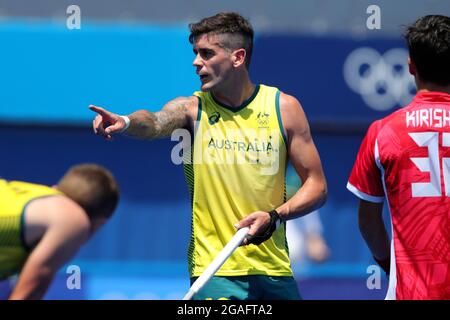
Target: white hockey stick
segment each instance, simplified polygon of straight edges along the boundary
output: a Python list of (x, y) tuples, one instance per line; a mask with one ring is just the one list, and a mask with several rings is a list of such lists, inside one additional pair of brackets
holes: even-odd
[(234, 251), (242, 242), (249, 231), (249, 227), (245, 227), (240, 229), (239, 229), (233, 237), (226, 245), (217, 256), (210, 264), (197, 280), (193, 283), (191, 287), (187, 293), (182, 300), (190, 300), (211, 278), (229, 257)]

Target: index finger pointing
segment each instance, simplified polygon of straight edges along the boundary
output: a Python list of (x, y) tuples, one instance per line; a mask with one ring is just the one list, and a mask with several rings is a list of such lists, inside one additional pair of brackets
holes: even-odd
[(89, 108), (91, 110), (94, 112), (95, 112), (103, 116), (110, 115), (110, 114), (111, 113), (106, 110), (100, 107), (94, 106), (95, 105), (90, 105)]

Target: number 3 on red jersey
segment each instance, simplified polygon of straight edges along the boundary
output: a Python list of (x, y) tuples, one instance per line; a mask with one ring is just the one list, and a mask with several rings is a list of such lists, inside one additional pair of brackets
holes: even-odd
[[(419, 147), (427, 147), (429, 157), (421, 158), (415, 157), (411, 159), (421, 172), (430, 172), (430, 182), (424, 183), (412, 183), (412, 197), (439, 197), (443, 195), (441, 185), (440, 159), (439, 156), (439, 132), (417, 132), (413, 133), (409, 133), (409, 135)], [(445, 189), (445, 196), (450, 196), (450, 158), (446, 158), (442, 157), (442, 164), (443, 174)], [(442, 142), (442, 147), (450, 147), (450, 133), (443, 133)]]

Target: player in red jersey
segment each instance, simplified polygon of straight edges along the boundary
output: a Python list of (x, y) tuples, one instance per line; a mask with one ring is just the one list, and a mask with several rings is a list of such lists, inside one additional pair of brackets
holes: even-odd
[[(409, 48), (410, 58), (408, 62), (410, 72), (415, 78), (418, 92), (410, 104), (381, 120), (376, 121), (370, 126), (361, 146), (348, 183), (347, 188), (360, 198), (359, 215), (359, 228), (375, 259), (389, 275), (389, 287), (386, 299), (450, 299), (450, 18), (445, 16), (433, 15), (421, 18), (408, 28), (405, 36)], [(389, 207), (392, 225), (392, 239), (390, 242), (381, 216), (385, 196)]]

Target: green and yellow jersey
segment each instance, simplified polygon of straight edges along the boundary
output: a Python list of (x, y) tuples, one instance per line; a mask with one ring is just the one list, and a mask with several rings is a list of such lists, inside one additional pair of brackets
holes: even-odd
[[(189, 269), (191, 277), (199, 276), (207, 267), (236, 232), (234, 225), (252, 212), (273, 210), (285, 202), (286, 196), (285, 178), (287, 157), (286, 138), (282, 125), (279, 107), (280, 91), (276, 88), (259, 84), (251, 97), (238, 108), (231, 108), (218, 102), (210, 92), (194, 92), (199, 99), (199, 109), (193, 142), (193, 147), (187, 155), (191, 162), (185, 164), (185, 173), (191, 194), (192, 204), (192, 223), (191, 238), (188, 252), (189, 260)], [(292, 276), (284, 223), (274, 233), (271, 238), (258, 246), (252, 245), (238, 248), (215, 275), (219, 276), (267, 275), (274, 276)]]
[(60, 194), (60, 192), (56, 190), (46, 186), (16, 181), (8, 181), (0, 179), (0, 281), (19, 272), (27, 258), (29, 251), (24, 240), (24, 213), (28, 204), (33, 200), (43, 197)]

